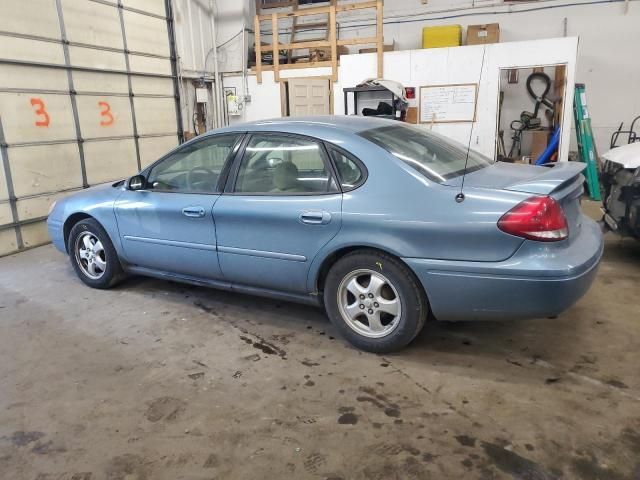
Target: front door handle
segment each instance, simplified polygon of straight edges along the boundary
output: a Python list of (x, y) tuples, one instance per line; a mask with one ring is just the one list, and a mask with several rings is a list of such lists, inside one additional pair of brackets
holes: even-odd
[(306, 211), (299, 214), (299, 219), (302, 223), (316, 225), (321, 225), (328, 224), (331, 220), (331, 213), (324, 211)]
[(186, 207), (182, 209), (182, 214), (188, 217), (200, 218), (205, 216), (205, 211), (204, 207), (198, 206), (189, 206), (191, 207)]

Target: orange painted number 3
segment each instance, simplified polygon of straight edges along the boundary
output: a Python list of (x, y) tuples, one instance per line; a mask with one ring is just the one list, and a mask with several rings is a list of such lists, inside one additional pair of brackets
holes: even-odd
[(108, 102), (101, 101), (97, 103), (102, 109), (100, 114), (103, 118), (100, 123), (101, 126), (111, 126), (114, 122), (114, 118), (111, 112), (111, 108)]
[(46, 110), (44, 102), (39, 98), (31, 98), (30, 101), (31, 105), (37, 108), (34, 113), (42, 119), (35, 121), (35, 126), (40, 127), (48, 127), (50, 123), (50, 119), (49, 115)]

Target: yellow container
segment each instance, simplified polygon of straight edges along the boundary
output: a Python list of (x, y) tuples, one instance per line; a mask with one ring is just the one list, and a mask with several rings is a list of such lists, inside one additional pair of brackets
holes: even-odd
[(422, 48), (437, 48), (459, 46), (462, 44), (462, 25), (444, 25), (440, 26), (424, 27), (422, 31)]

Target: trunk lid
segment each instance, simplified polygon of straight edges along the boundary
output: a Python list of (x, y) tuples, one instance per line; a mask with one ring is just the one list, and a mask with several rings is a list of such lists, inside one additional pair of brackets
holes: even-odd
[[(531, 165), (497, 162), (487, 167), (467, 174), (464, 183), (465, 187), (489, 188), (523, 192), (541, 195), (547, 195), (565, 184), (580, 176), (587, 164), (579, 162), (563, 162), (555, 163), (553, 167), (547, 167)], [(444, 183), (448, 185), (460, 186), (463, 176), (458, 176)]]
[[(562, 162), (556, 163), (551, 167), (496, 162), (490, 166), (466, 175), (464, 183), (465, 188), (484, 188), (513, 191), (536, 195), (549, 195), (560, 204), (564, 212), (569, 229), (569, 236), (571, 237), (581, 228), (581, 217), (580, 200), (583, 190), (584, 177), (581, 173), (587, 165), (580, 162)], [(450, 180), (447, 184), (454, 186), (461, 186), (462, 176)]]

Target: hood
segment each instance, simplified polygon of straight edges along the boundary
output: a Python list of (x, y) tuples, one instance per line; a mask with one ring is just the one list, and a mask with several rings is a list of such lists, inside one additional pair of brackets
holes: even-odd
[(370, 85), (377, 85), (381, 86), (385, 88), (401, 99), (404, 103), (408, 103), (406, 96), (405, 89), (403, 85), (397, 81), (378, 78), (380, 79), (368, 79), (361, 83), (357, 86)]
[(625, 169), (635, 169), (640, 167), (640, 142), (637, 142), (618, 147), (608, 151), (601, 156), (605, 160), (622, 165)]
[(114, 196), (121, 190), (117, 184), (121, 181), (118, 182), (113, 182), (97, 184), (87, 188), (75, 192), (64, 198), (80, 198), (91, 197), (99, 193), (110, 193), (113, 191)]
[(114, 186), (113, 182), (93, 186), (85, 189), (73, 192), (57, 201), (57, 209), (66, 211), (64, 218), (72, 213), (83, 211), (89, 213), (92, 209), (100, 208), (113, 203), (123, 190), (122, 187)]

